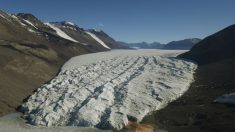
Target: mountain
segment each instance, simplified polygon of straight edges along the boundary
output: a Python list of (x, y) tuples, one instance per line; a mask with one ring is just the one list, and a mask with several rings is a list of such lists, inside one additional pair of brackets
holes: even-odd
[(91, 29), (86, 30), (77, 26), (77, 25), (71, 22), (61, 21), (63, 22), (53, 22), (49, 23), (49, 25), (53, 25), (57, 27), (64, 32), (73, 38), (77, 41), (83, 44), (84, 45), (88, 45), (91, 47), (95, 47), (95, 49), (99, 48), (100, 44), (103, 48), (109, 49), (113, 49), (126, 48), (124, 47), (123, 47), (112, 38), (103, 31), (101, 30), (99, 31)]
[(162, 44), (158, 42), (149, 43), (145, 42), (135, 43), (127, 43), (119, 41), (119, 44), (133, 49), (160, 49), (164, 47), (164, 44)]
[(220, 61), (226, 59), (234, 59), (235, 57), (235, 25), (232, 25), (212, 35), (207, 37), (194, 46), (193, 47), (190, 51), (183, 54), (178, 57), (180, 57), (193, 60), (200, 64), (206, 64), (215, 62)]
[(193, 46), (199, 42), (200, 42), (200, 39), (196, 38), (191, 38), (193, 39), (186, 39), (177, 41), (173, 41), (168, 43), (164, 46), (164, 49), (168, 49), (181, 50), (188, 50), (192, 48)]
[(101, 30), (90, 29), (89, 32), (93, 33), (94, 34), (103, 41), (106, 45), (112, 49), (125, 49), (128, 47), (121, 45), (107, 34), (103, 31)]
[(144, 119), (143, 123), (153, 123), (157, 122), (159, 127), (167, 128), (169, 131), (180, 132), (188, 131), (201, 132), (225, 132), (233, 132), (235, 129), (233, 122), (235, 122), (234, 113), (235, 109), (234, 105), (221, 102), (218, 102), (217, 99), (222, 99), (228, 101), (234, 101), (234, 98), (227, 99), (226, 95), (233, 95), (235, 92), (235, 25), (232, 25), (218, 32), (207, 37), (192, 47), (193, 48), (189, 51), (178, 56), (184, 59), (189, 59), (198, 63), (198, 67), (194, 75), (195, 80), (191, 85), (186, 93), (179, 99), (170, 104), (166, 107), (152, 115)]
[(161, 49), (178, 50), (188, 50), (193, 47), (193, 45), (197, 44), (197, 43), (201, 40), (197, 38), (193, 38), (191, 39), (186, 39), (177, 41), (173, 41), (166, 44), (162, 44), (158, 42), (149, 43), (145, 42), (135, 43), (127, 43), (119, 41), (119, 44), (133, 49)]
[[(16, 15), (12, 14), (8, 14), (0, 10), (0, 67), (1, 65), (0, 74), (0, 115), (6, 114), (15, 110), (15, 109), (21, 102), (25, 98), (33, 92), (37, 88), (52, 78), (59, 70), (62, 64), (73, 56), (90, 53), (103, 51), (107, 51), (113, 48), (121, 48), (117, 42), (109, 36), (107, 34), (102, 36), (101, 38), (92, 31), (83, 29), (72, 23), (64, 21), (60, 22), (45, 23), (41, 21), (32, 14), (20, 13)], [(101, 34), (105, 34), (103, 30)]]

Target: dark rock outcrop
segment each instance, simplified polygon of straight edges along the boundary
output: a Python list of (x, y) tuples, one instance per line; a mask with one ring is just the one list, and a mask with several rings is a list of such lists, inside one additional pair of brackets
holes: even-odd
[(193, 46), (199, 42), (200, 42), (200, 39), (196, 38), (191, 38), (193, 39), (187, 39), (176, 41), (169, 42), (169, 43), (164, 46), (164, 49), (181, 50), (188, 50), (192, 48)]
[(197, 44), (193, 46), (193, 47), (190, 51), (180, 55), (178, 56), (187, 59), (189, 59), (195, 61), (200, 65), (205, 64), (211, 63), (227, 59), (234, 59), (235, 57), (235, 25), (232, 25), (212, 35), (207, 37), (201, 41)]

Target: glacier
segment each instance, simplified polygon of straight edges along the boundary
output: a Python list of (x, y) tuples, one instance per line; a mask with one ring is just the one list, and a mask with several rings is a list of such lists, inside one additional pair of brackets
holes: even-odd
[(104, 52), (85, 55), (71, 58), (61, 69), (57, 76), (48, 83), (38, 88), (36, 92), (31, 95), (26, 102), (21, 105), (21, 109), (24, 113), (24, 118), (28, 120), (30, 124), (42, 126), (76, 126), (95, 127), (103, 129), (112, 129), (119, 130), (128, 124), (128, 119), (134, 117), (138, 122), (142, 120), (144, 116), (151, 112), (158, 110), (164, 107), (170, 102), (181, 96), (188, 88), (193, 80), (193, 74), (197, 66), (195, 63), (175, 58), (176, 55), (185, 51), (151, 50), (113, 50), (115, 51)]

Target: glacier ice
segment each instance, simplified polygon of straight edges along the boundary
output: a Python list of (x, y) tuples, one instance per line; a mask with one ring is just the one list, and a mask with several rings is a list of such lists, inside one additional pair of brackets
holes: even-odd
[[(170, 102), (181, 96), (188, 88), (193, 79), (193, 73), (197, 66), (194, 63), (178, 59), (177, 58), (164, 56), (152, 53), (147, 55), (137, 53), (133, 55), (124, 54), (109, 56), (109, 58), (82, 65), (75, 66), (76, 58), (71, 59), (62, 69), (60, 73), (53, 79), (49, 83), (42, 86), (32, 95), (29, 98), (26, 102), (22, 104), (22, 108), (25, 118), (27, 118), (31, 124), (46, 126), (62, 126), (67, 125), (76, 126), (97, 127), (103, 129), (122, 129), (128, 122), (128, 117), (134, 117), (140, 122), (146, 114), (159, 109), (165, 106)], [(72, 60), (73, 66), (69, 67), (71, 60)], [(101, 53), (105, 55), (106, 53)]]

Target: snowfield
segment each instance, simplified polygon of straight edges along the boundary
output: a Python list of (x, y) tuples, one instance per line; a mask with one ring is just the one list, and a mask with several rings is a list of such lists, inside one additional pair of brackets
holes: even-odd
[(44, 23), (51, 28), (56, 31), (57, 35), (61, 37), (62, 38), (67, 39), (65, 40), (69, 40), (73, 42), (77, 43), (79, 42), (68, 35), (60, 29), (52, 24), (50, 23)]
[(88, 31), (84, 32), (86, 33), (92, 37), (94, 39), (100, 44), (104, 47), (108, 49), (112, 49), (106, 45), (103, 41), (94, 34)]
[(184, 51), (166, 50), (119, 50), (114, 51), (106, 52), (84, 55), (72, 58), (63, 66), (61, 72), (53, 79), (49, 83), (42, 86), (22, 105), (22, 109), (25, 113), (24, 117), (33, 125), (48, 126), (78, 126), (95, 127), (103, 129), (114, 129), (119, 130), (128, 124), (128, 118), (135, 118), (140, 122), (146, 114), (159, 109), (165, 106), (170, 102), (181, 96), (188, 88), (193, 79), (193, 73), (197, 66), (194, 63), (174, 58), (178, 54)]
[(36, 29), (38, 29), (34, 24), (29, 21), (25, 19), (22, 20), (24, 21), (28, 24)]

